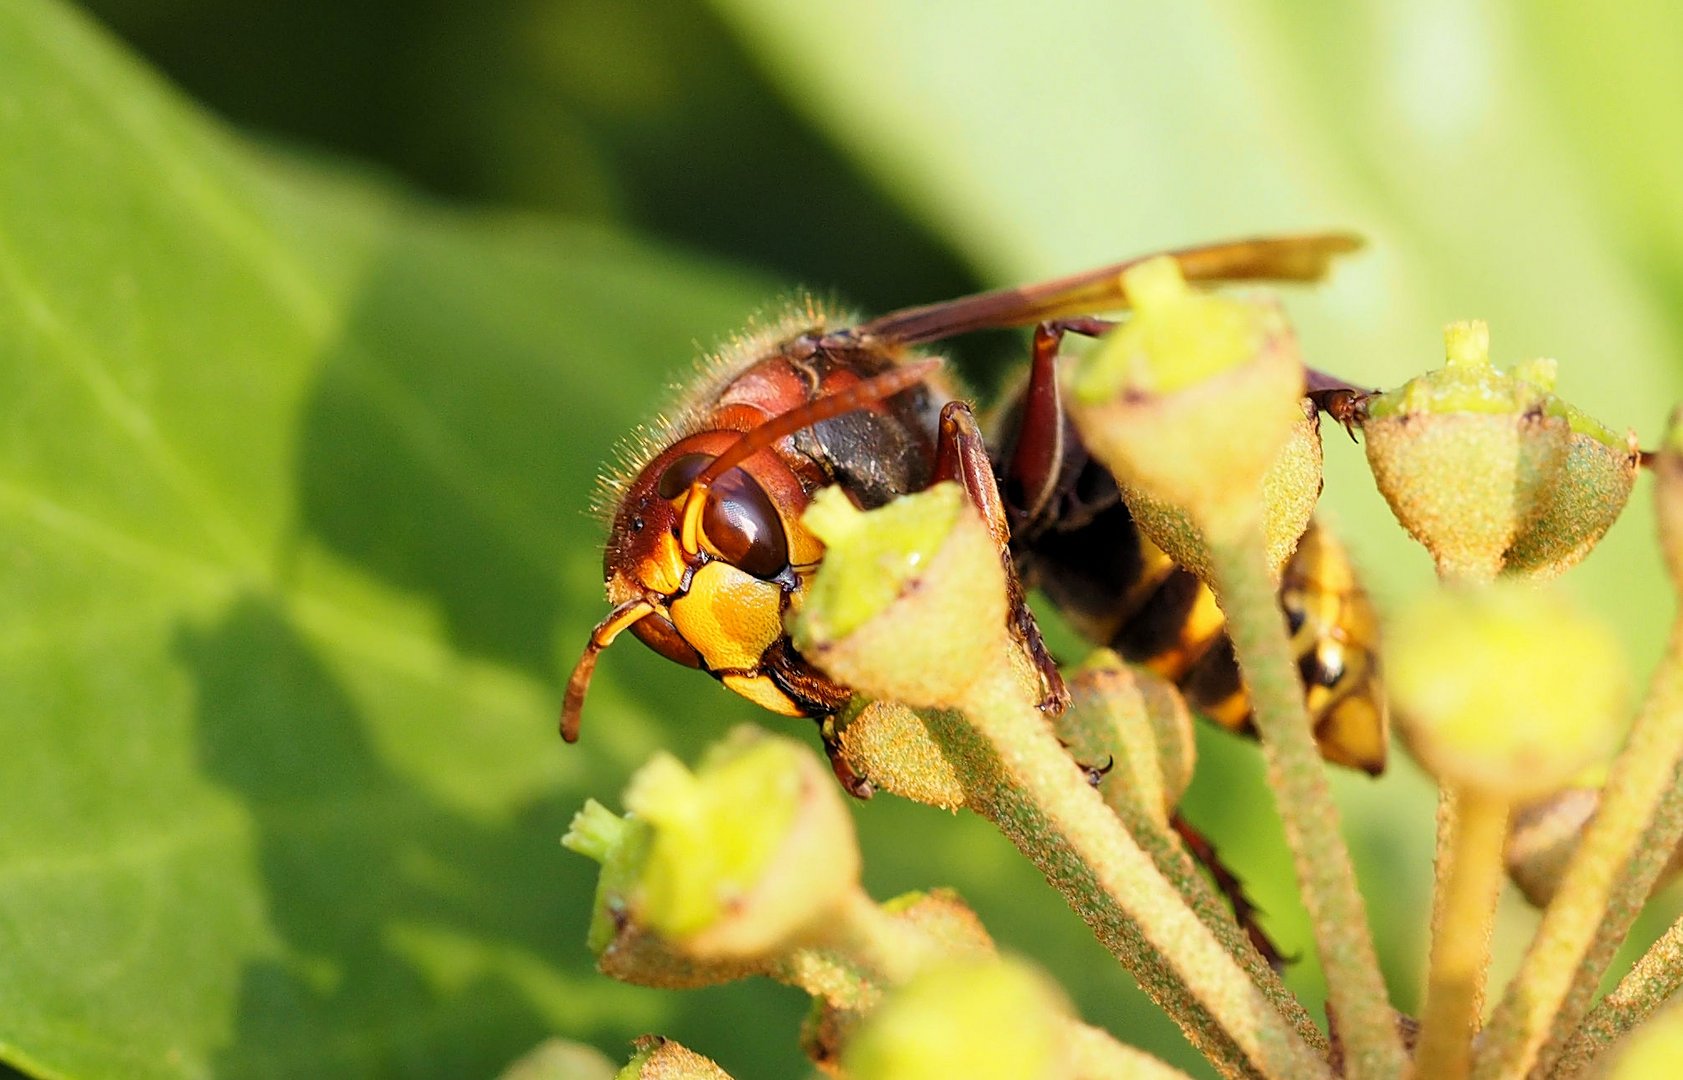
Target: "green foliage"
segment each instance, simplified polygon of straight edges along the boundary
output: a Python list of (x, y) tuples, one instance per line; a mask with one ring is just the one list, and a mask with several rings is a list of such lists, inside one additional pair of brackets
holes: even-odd
[[(1311, 362), (1377, 386), (1433, 363), (1437, 325), (1476, 311), (1502, 327), (1505, 355), (1559, 354), (1573, 401), (1653, 442), (1660, 403), (1678, 398), (1683, 229), (1673, 192), (1683, 147), (1669, 116), (1678, 68), (1651, 43), (1679, 40), (1670, 8), (1475, 14), (1456, 5), (1070, 5), (1028, 18), (1017, 3), (909, 6), (719, 0), (715, 4), (515, 3), (441, 16), (428, 5), (290, 5), (257, 0), (92, 3), (216, 113), (301, 143), (383, 163), (435, 193), (566, 213), (455, 210), (423, 202), (393, 181), (254, 148), (60, 2), (0, 4), (0, 761), (0, 1058), (43, 1076), (486, 1074), (554, 1031), (613, 1049), (655, 1027), (744, 1071), (792, 1072), (799, 1000), (769, 987), (662, 996), (595, 977), (582, 943), (593, 872), (555, 842), (586, 795), (613, 792), (656, 745), (689, 759), (747, 707), (627, 644), (605, 660), (578, 748), (553, 740), (559, 680), (600, 609), (595, 526), (580, 512), (599, 464), (694, 353), (795, 280), (879, 307), (958, 293), (977, 264), (998, 284), (1211, 237), (1334, 224), (1366, 232), (1373, 249), (1296, 315)], [(881, 799), (859, 814), (872, 892), (953, 884), (1001, 938), (1052, 967), (1086, 1018), (1186, 1063), (1185, 1045), (985, 825)], [(1424, 928), (1397, 917), (1424, 901), (1426, 788), (1406, 767), (1378, 783), (1336, 774), (1362, 873), (1392, 980), (1411, 988)], [(1205, 733), (1189, 812), (1221, 840), (1289, 952), (1308, 940), (1253, 748)], [(1667, 613), (1642, 499), (1569, 582), (1620, 621), (1640, 667), (1657, 655)], [(1428, 578), (1348, 449), (1330, 454), (1328, 496), (1383, 601)], [(1312, 998), (1319, 974), (1306, 962), (1290, 978)], [(671, 239), (718, 253), (707, 259), (669, 254)]]
[(664, 1017), (590, 973), (577, 915), (589, 910), (589, 881), (556, 846), (583, 783), (637, 743), (606, 725), (584, 750), (564, 754), (553, 740), (556, 652), (572, 648), (597, 598), (596, 528), (580, 511), (600, 457), (642, 409), (622, 388), (656, 386), (694, 339), (761, 299), (763, 286), (584, 227), (511, 216), (446, 214), (369, 183), (268, 161), (199, 114), (60, 6), (26, 2), (0, 11), (0, 481), (0, 610), (6, 611), (0, 767), (0, 1054), (29, 1070), (55, 1076), (487, 1074), (550, 1032), (600, 1033), (611, 1046)]

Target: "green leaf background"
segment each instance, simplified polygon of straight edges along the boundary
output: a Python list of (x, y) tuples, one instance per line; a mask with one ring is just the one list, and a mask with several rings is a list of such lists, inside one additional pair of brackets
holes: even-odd
[[(1683, 281), (1683, 24), (1669, 6), (1210, 3), (1022, 5), (530, 0), (491, 5), (269, 4), (251, 0), (102, 0), (84, 11), (46, 0), (0, 3), (0, 760), (0, 1059), (32, 1076), (489, 1075), (550, 1033), (594, 1042), (617, 1058), (647, 1029), (681, 1038), (743, 1077), (798, 1074), (799, 997), (769, 985), (665, 995), (596, 977), (582, 943), (594, 869), (555, 842), (587, 794), (610, 799), (656, 746), (690, 757), (735, 721), (776, 719), (632, 646), (605, 658), (578, 747), (554, 740), (558, 686), (600, 607), (597, 525), (584, 512), (598, 467), (698, 351), (798, 284), (878, 310), (1223, 235), (1336, 225), (1360, 228), (1374, 245), (1325, 288), (1290, 300), (1312, 361), (1356, 380), (1388, 385), (1437, 362), (1443, 321), (1488, 317), (1499, 361), (1554, 354), (1569, 398), (1652, 442), (1678, 389)], [(880, 799), (856, 808), (873, 891), (956, 885), (1002, 941), (1053, 969), (1086, 1017), (1187, 1066), (1192, 1055), (1016, 855), (974, 821)], [(1383, 779), (1335, 778), (1393, 987), (1406, 1008), (1416, 997), (1429, 883), (1431, 792), (1402, 762)], [(1254, 752), (1212, 734), (1188, 808), (1248, 879), (1289, 952), (1309, 939)], [(1654, 662), (1669, 615), (1643, 486), (1626, 517), (1567, 586), (1626, 633), (1638, 677)], [(1384, 606), (1425, 585), (1430, 570), (1371, 490), (1358, 449), (1330, 438), (1327, 503)], [(982, 338), (959, 359), (980, 387), (1009, 372), (1021, 343)], [(1511, 905), (1497, 945), (1507, 971), (1533, 920)], [(1291, 981), (1316, 999), (1320, 975), (1307, 956)]]

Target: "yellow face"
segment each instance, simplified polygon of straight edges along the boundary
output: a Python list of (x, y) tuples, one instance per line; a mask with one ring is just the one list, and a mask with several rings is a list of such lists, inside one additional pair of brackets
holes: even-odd
[[(615, 519), (605, 558), (609, 597), (616, 605), (641, 600), (648, 611), (629, 627), (640, 640), (673, 661), (710, 672), (732, 690), (771, 711), (795, 717), (806, 713), (766, 671), (765, 654), (784, 638), (783, 613), (805, 585), (795, 567), (815, 563), (823, 548), (797, 521), (806, 497), (797, 485), (774, 500), (751, 474), (731, 469), (701, 497), (709, 501), (691, 515), (698, 523), (694, 551), (686, 551), (683, 540), (686, 511), (695, 495), (688, 487), (689, 479), (708, 459), (704, 451), (692, 449), (690, 453), (666, 454), (651, 464), (632, 486)], [(788, 503), (800, 503), (785, 515)]]

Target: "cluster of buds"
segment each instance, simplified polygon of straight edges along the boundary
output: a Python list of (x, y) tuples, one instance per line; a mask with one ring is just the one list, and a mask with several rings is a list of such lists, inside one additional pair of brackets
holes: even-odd
[[(963, 1061), (962, 1075), (987, 1078), (1104, 1076), (1125, 1049), (1078, 1022), (1046, 978), (1021, 961), (1001, 959), (976, 916), (949, 892), (911, 894), (878, 906), (858, 885), (859, 856), (843, 798), (813, 754), (796, 742), (744, 728), (713, 749), (694, 773), (663, 754), (637, 772), (625, 794), (626, 815), (616, 815), (592, 800), (580, 813), (562, 843), (602, 864), (589, 942), (603, 971), (626, 982), (683, 989), (760, 975), (797, 986), (814, 997), (802, 1044), (817, 1065), (843, 1076), (884, 1080), (929, 1076)], [(674, 1042), (649, 1036), (621, 1075), (659, 1080), (715, 1080), (727, 1076), (715, 1063)]]
[[(1422, 1018), (1416, 1026), (1391, 1008), (1303, 699), (1303, 686), (1275, 597), (1281, 568), (1310, 520), (1321, 485), (1321, 441), (1294, 335), (1274, 301), (1199, 294), (1168, 258), (1134, 267), (1122, 281), (1136, 315), (1089, 353), (1067, 380), (1072, 414), (1086, 448), (1113, 473), (1141, 532), (1215, 590), (1241, 667), (1327, 981), (1332, 1039), (1322, 1034), (1222, 908), (1174, 838), (1175, 809), (1194, 771), (1190, 713), (1173, 686), (1102, 652), (1068, 674), (1075, 704), (1052, 722), (1036, 710), (1036, 674), (1013, 630), (998, 542), (955, 485), (945, 484), (864, 513), (836, 489), (819, 493), (805, 520), (827, 553), (786, 628), (800, 653), (858, 696), (831, 729), (844, 762), (885, 792), (990, 818), (1031, 859), (1221, 1073), (1232, 1075), (1516, 1075), (1618, 1060), (1625, 1076), (1675, 1041), (1678, 1020), (1662, 1016), (1625, 1050), (1612, 1047), (1683, 983), (1683, 930), (1590, 1014), (1590, 996), (1634, 912), (1675, 858), (1683, 828), (1683, 796), (1670, 783), (1683, 756), (1683, 633), (1627, 739), (1624, 665), (1612, 635), (1536, 585), (1580, 562), (1622, 511), (1642, 459), (1633, 433), (1615, 433), (1556, 396), (1552, 361), (1495, 369), (1482, 323), (1449, 326), (1447, 367), (1363, 400), (1356, 414), (1374, 477), (1400, 522), (1430, 552), (1447, 587), (1386, 624), (1387, 683), (1404, 745), (1443, 790), (1434, 939)], [(622, 817), (590, 803), (565, 841), (604, 864), (590, 940), (604, 971), (633, 982), (677, 988), (761, 975), (804, 988), (815, 1001), (801, 1041), (820, 1069), (845, 1077), (1177, 1075), (1075, 1020), (1060, 995), (1021, 961), (1001, 960), (977, 920), (950, 894), (930, 893), (878, 905), (862, 892), (848, 809), (814, 756), (789, 741), (738, 732), (692, 772), (663, 755), (632, 779)], [(1490, 920), (1504, 865), (1546, 915), (1519, 974), (1482, 1025)], [(1657, 458), (1663, 542), (1675, 574), (1683, 578), (1683, 436), (1674, 429)], [(626, 1075), (716, 1077), (719, 1067), (671, 1044), (646, 1044)]]

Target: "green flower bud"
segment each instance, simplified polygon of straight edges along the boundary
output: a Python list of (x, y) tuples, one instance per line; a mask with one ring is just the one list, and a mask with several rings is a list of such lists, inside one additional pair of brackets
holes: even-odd
[(922, 1080), (929, 1077), (963, 1077), (967, 1080), (1049, 1080), (1073, 1075), (1066, 1041), (1068, 1010), (1057, 991), (1036, 971), (1016, 960), (954, 961), (926, 972), (889, 994), (848, 1043), (843, 1054), (845, 1074), (854, 1080)]
[[(1322, 446), (1318, 413), (1306, 399), (1302, 401), (1303, 416), (1289, 431), (1286, 442), (1261, 480), (1264, 533), (1270, 565), (1277, 576), (1288, 561), (1312, 518), (1322, 487)], [(1119, 486), (1140, 531), (1181, 566), (1208, 582), (1211, 578), (1207, 541), (1184, 506), (1154, 498), (1147, 490), (1124, 483)]]
[(942, 954), (953, 957), (968, 955), (983, 958), (994, 956), (994, 943), (979, 918), (952, 889), (936, 888), (925, 891), (916, 891), (905, 893), (884, 902), (882, 907), (893, 918), (915, 929), (937, 945)]
[(576, 819), (563, 844), (604, 863), (589, 941), (599, 956), (628, 934), (653, 933), (674, 952), (697, 962), (747, 960), (785, 952), (816, 931), (858, 887), (859, 862), (849, 814), (826, 771), (801, 744), (744, 727), (710, 751), (694, 774), (669, 755), (659, 754), (634, 775), (626, 793), (627, 817), (619, 820), (592, 801)]
[(1513, 801), (1533, 799), (1566, 786), (1578, 774), (1605, 761), (1621, 739), (1626, 675), (1617, 637), (1607, 627), (1583, 617), (1558, 598), (1518, 584), (1503, 584), (1473, 591), (1443, 590), (1409, 607), (1389, 628), (1388, 683), (1398, 727), (1411, 753), (1441, 782)]
[[(994, 943), (976, 914), (950, 889), (936, 889), (925, 892), (909, 892), (885, 902), (880, 907), (890, 918), (910, 930), (926, 943), (926, 952), (955, 960), (966, 958), (985, 960), (995, 957)], [(803, 1022), (800, 1040), (803, 1051), (826, 1074), (839, 1075), (841, 1052), (862, 1020), (877, 1005), (874, 994), (863, 1000), (855, 993), (815, 994), (811, 1010)]]
[[(1183, 508), (1200, 527), (1225, 522), (1232, 514), (1257, 514), (1264, 476), (1277, 469), (1276, 482), (1291, 486), (1287, 503), (1313, 502), (1320, 490), (1319, 451), (1313, 453), (1313, 467), (1277, 465), (1294, 426), (1302, 427), (1304, 378), (1295, 338), (1278, 307), (1271, 303), (1202, 294), (1188, 288), (1173, 258), (1140, 263), (1122, 277), (1136, 314), (1125, 325), (1106, 337), (1083, 361), (1071, 382), (1071, 411), (1086, 445), (1112, 472), (1149, 517), (1149, 501)], [(1179, 560), (1199, 561), (1167, 534), (1157, 542)]]
[(1006, 583), (996, 541), (956, 484), (942, 483), (869, 512), (857, 510), (837, 487), (820, 490), (802, 520), (826, 545), (824, 558), (801, 607), (788, 621), (792, 640), (803, 655), (840, 682), (870, 697), (901, 701), (917, 707), (955, 707), (977, 679), (1010, 660)]
[[(1517, 809), (1513, 814), (1504, 851), (1504, 859), (1509, 877), (1533, 906), (1543, 908), (1550, 902), (1591, 818), (1599, 806), (1601, 791), (1596, 787), (1573, 786)], [(1657, 892), (1670, 884), (1683, 870), (1683, 847), (1675, 848), (1650, 891)]]
[(1096, 650), (1067, 678), (1072, 704), (1055, 722), (1056, 733), (1078, 761), (1097, 764), (1113, 757), (1113, 764), (1100, 783), (1106, 798), (1125, 797), (1135, 801), (1164, 828), (1190, 782), (1195, 762), (1195, 738), (1191, 715), (1180, 693), (1169, 682), (1142, 668), (1132, 668), (1109, 650)]
[(711, 1060), (673, 1041), (660, 1036), (644, 1035), (634, 1041), (635, 1054), (615, 1080), (731, 1080), (728, 1074)]
[(601, 864), (591, 924), (587, 936), (587, 946), (598, 955), (613, 941), (625, 897), (633, 892), (638, 875), (647, 858), (651, 830), (645, 822), (620, 817), (593, 799), (588, 799), (561, 840), (562, 845)]
[(1576, 565), (1600, 541), (1627, 503), (1638, 471), (1639, 452), (1634, 431), (1628, 432), (1621, 443), (1613, 445), (1573, 427), (1569, 436), (1566, 455), (1559, 475), (1548, 488), (1534, 524), (1517, 537), (1505, 560), (1504, 572), (1546, 580)]
[(929, 733), (924, 718), (899, 701), (873, 700), (837, 724), (837, 740), (843, 758), (857, 775), (868, 776), (876, 788), (910, 800), (948, 810), (958, 810), (968, 801), (956, 768)]
[(1557, 369), (1554, 360), (1531, 360), (1503, 373), (1490, 363), (1488, 329), (1483, 322), (1468, 321), (1446, 327), (1447, 366), (1370, 400), (1364, 434), (1368, 459), (1380, 489), (1404, 527), (1432, 553), (1442, 575), (1486, 581), (1500, 572), (1547, 578), (1559, 574), (1582, 559), (1616, 518), (1630, 494), (1637, 464), (1635, 433), (1617, 435), (1552, 393)]

